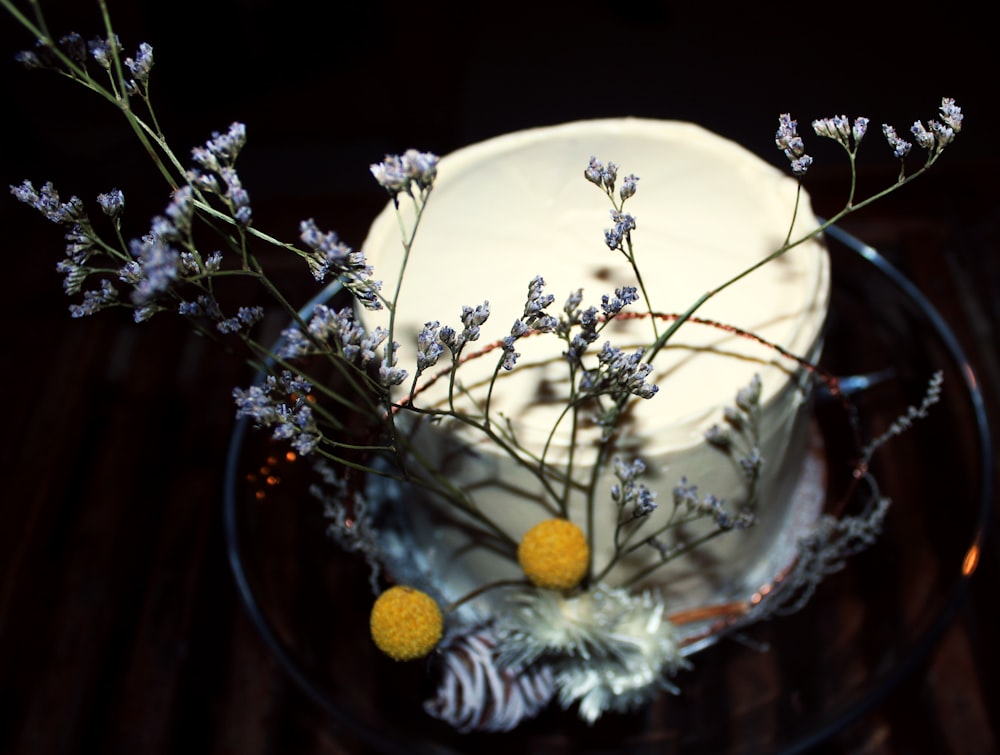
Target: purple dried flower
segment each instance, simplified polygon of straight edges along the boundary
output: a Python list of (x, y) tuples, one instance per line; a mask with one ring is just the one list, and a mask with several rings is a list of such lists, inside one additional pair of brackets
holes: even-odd
[(623, 202), (635, 195), (639, 178), (633, 174), (626, 176), (620, 189), (620, 196)]
[(587, 371), (581, 379), (581, 389), (586, 393), (594, 394), (607, 393), (616, 398), (623, 398), (625, 394), (631, 394), (646, 399), (652, 398), (658, 391), (658, 386), (646, 382), (645, 378), (652, 372), (652, 366), (641, 361), (644, 351), (640, 348), (630, 354), (626, 354), (606, 341), (602, 350), (598, 355), (600, 369)]
[(300, 239), (313, 251), (307, 259), (311, 272), (317, 281), (323, 281), (329, 273), (337, 276), (348, 290), (368, 309), (379, 309), (381, 305), (378, 296), (382, 283), (371, 278), (373, 271), (362, 252), (354, 250), (340, 241), (336, 232), (322, 233), (313, 220), (309, 219), (300, 223)]
[(940, 109), (940, 115), (945, 124), (953, 130), (956, 134), (961, 131), (963, 119), (963, 115), (960, 107), (955, 104), (955, 100), (951, 98), (942, 98)]
[(624, 239), (628, 233), (636, 228), (636, 222), (634, 217), (629, 214), (614, 209), (610, 211), (613, 227), (605, 231), (605, 242), (610, 249), (622, 249), (622, 244)]
[(103, 308), (116, 304), (118, 300), (118, 292), (110, 282), (102, 279), (99, 290), (84, 291), (82, 304), (76, 305), (70, 305), (69, 310), (73, 318), (79, 318), (93, 314)]
[(775, 138), (776, 145), (789, 159), (793, 173), (800, 176), (804, 174), (812, 163), (812, 158), (804, 153), (804, 143), (797, 133), (797, 121), (793, 120), (790, 115), (786, 113), (779, 116), (779, 125)]
[(74, 63), (81, 65), (86, 63), (88, 50), (87, 45), (81, 35), (75, 32), (71, 32), (59, 39), (59, 44)]
[(643, 484), (636, 482), (636, 478), (644, 473), (646, 468), (644, 463), (639, 459), (635, 459), (630, 465), (623, 462), (620, 457), (614, 457), (615, 474), (620, 482), (611, 486), (611, 496), (613, 501), (618, 507), (619, 513), (629, 510), (631, 518), (635, 519), (648, 515), (658, 507), (655, 501), (656, 494)]
[(904, 158), (910, 151), (912, 144), (899, 137), (893, 127), (887, 124), (882, 124), (883, 133), (893, 151), (894, 156), (898, 158)]
[(869, 118), (861, 116), (855, 119), (852, 129), (852, 133), (856, 147), (861, 141), (866, 133), (869, 122)]
[(921, 121), (915, 121), (911, 128), (911, 132), (914, 136), (918, 145), (923, 148), (929, 150), (934, 149), (936, 142), (935, 137), (933, 133), (926, 130), (926, 129)]
[(97, 201), (104, 213), (113, 219), (117, 219), (123, 211), (124, 207), (124, 196), (122, 191), (118, 189), (113, 189), (107, 193), (98, 194)]
[(426, 322), (417, 339), (417, 371), (418, 375), (437, 362), (444, 349), (439, 337), (440, 325), (439, 321)]
[(370, 165), (370, 170), (374, 178), (390, 195), (395, 201), (399, 193), (412, 194), (412, 187), (414, 183), (422, 190), (430, 189), (436, 177), (438, 157), (431, 152), (420, 152), (414, 149), (409, 149), (402, 155), (387, 155), (382, 162)]
[(144, 85), (148, 83), (150, 71), (153, 65), (153, 47), (147, 43), (143, 42), (140, 45), (135, 58), (126, 58), (123, 62), (137, 82)]
[(632, 286), (624, 286), (624, 287), (616, 289), (613, 297), (606, 295), (602, 295), (602, 310), (605, 318), (609, 319), (617, 315), (627, 306), (635, 302), (638, 298), (638, 292), (636, 287)]
[(595, 157), (591, 156), (588, 166), (584, 172), (585, 178), (609, 194), (614, 191), (614, 187), (617, 176), (618, 165), (610, 162), (605, 165)]

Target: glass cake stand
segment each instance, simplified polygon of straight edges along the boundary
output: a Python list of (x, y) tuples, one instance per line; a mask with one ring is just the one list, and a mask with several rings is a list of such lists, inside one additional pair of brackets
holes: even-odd
[[(346, 737), (379, 752), (432, 753), (464, 752), (543, 753), (579, 752), (794, 753), (819, 744), (874, 707), (924, 659), (956, 612), (979, 556), (990, 505), (993, 455), (983, 402), (974, 373), (950, 329), (921, 293), (878, 252), (836, 227), (828, 230), (835, 282), (822, 367), (845, 379), (868, 437), (875, 437), (910, 406), (919, 404), (934, 371), (944, 372), (943, 395), (928, 417), (878, 451), (872, 465), (884, 493), (893, 500), (882, 535), (873, 547), (849, 559), (846, 568), (828, 577), (802, 611), (753, 625), (696, 653), (692, 668), (675, 677), (681, 695), (663, 694), (637, 714), (605, 716), (591, 727), (556, 706), (510, 733), (462, 735), (422, 712), (422, 702), (432, 693), (423, 662), (398, 664), (382, 657), (369, 639), (367, 618), (372, 599), (366, 566), (328, 538), (321, 504), (307, 492), (307, 465), (285, 461), (284, 450), (241, 420), (234, 430), (227, 465), (224, 520), (228, 554), (240, 596), (261, 637), (287, 673)], [(818, 401), (815, 412), (823, 437), (832, 501), (849, 478), (854, 446), (844, 416), (834, 402)], [(330, 298), (328, 290), (310, 305)]]

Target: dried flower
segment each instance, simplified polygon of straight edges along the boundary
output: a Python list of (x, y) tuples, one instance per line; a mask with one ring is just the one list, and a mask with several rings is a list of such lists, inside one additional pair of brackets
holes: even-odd
[(300, 240), (312, 250), (307, 259), (311, 271), (316, 281), (324, 281), (328, 275), (336, 276), (341, 282), (367, 309), (376, 310), (382, 307), (379, 297), (382, 283), (372, 278), (373, 271), (362, 252), (354, 250), (340, 240), (336, 232), (323, 233), (311, 218), (300, 222)]
[(140, 44), (138, 51), (134, 59), (130, 57), (125, 59), (124, 63), (138, 83), (144, 85), (148, 83), (149, 76), (153, 63), (153, 50), (152, 46), (145, 42)]
[(636, 459), (629, 465), (616, 456), (614, 460), (615, 475), (619, 481), (611, 487), (611, 497), (621, 515), (627, 512), (629, 518), (636, 519), (646, 516), (654, 511), (657, 507), (655, 500), (656, 494), (643, 484), (636, 482), (636, 478), (644, 473), (646, 468), (644, 463), (640, 459)]
[(634, 217), (615, 209), (611, 210), (612, 228), (605, 231), (605, 242), (610, 249), (622, 249), (623, 242), (631, 231), (636, 229), (636, 222)]
[(625, 286), (615, 290), (614, 296), (602, 295), (602, 313), (606, 319), (610, 319), (621, 313), (623, 309), (638, 300), (638, 292), (636, 287), (632, 286)]
[(815, 132), (819, 136), (833, 139), (839, 143), (852, 154), (856, 153), (859, 145), (867, 130), (869, 120), (865, 117), (856, 118), (852, 126), (846, 115), (839, 115), (828, 118), (820, 119), (812, 121), (812, 126)]
[(490, 303), (486, 301), (482, 304), (475, 307), (463, 305), (460, 318), (463, 325), (463, 330), (459, 332), (448, 326), (442, 326), (439, 331), (439, 340), (453, 353), (453, 359), (457, 360), (462, 351), (467, 343), (478, 340), (480, 336), (480, 327), (486, 322), (490, 315)]
[(928, 160), (933, 161), (954, 139), (961, 130), (963, 116), (961, 110), (955, 103), (953, 99), (943, 97), (940, 109), (942, 122), (935, 120), (930, 120), (926, 128), (920, 120), (914, 122), (911, 131), (921, 147), (928, 151)]
[(954, 99), (945, 97), (941, 100), (940, 111), (941, 118), (956, 134), (961, 131), (963, 119), (961, 108), (957, 106)]
[(69, 309), (73, 318), (79, 318), (93, 314), (102, 309), (115, 305), (118, 301), (118, 292), (110, 282), (102, 279), (99, 290), (87, 291), (83, 293), (83, 302), (78, 305), (71, 305)]
[(591, 156), (589, 164), (584, 173), (586, 179), (600, 188), (610, 195), (614, 191), (615, 183), (617, 177), (618, 165), (609, 161), (606, 165), (593, 156)]
[(417, 373), (419, 374), (436, 363), (443, 352), (444, 347), (439, 338), (440, 322), (436, 321), (426, 322), (418, 335), (417, 342)]
[(538, 587), (554, 590), (570, 590), (577, 586), (586, 574), (590, 551), (586, 535), (576, 524), (566, 519), (556, 518), (543, 521), (531, 528), (523, 537), (518, 547), (518, 561), (529, 580)]
[(320, 441), (320, 432), (314, 414), (305, 397), (311, 390), (312, 386), (308, 381), (288, 371), (283, 371), (280, 376), (268, 375), (263, 384), (252, 386), (248, 389), (233, 388), (233, 396), (237, 406), (237, 418), (248, 417), (258, 427), (273, 428), (272, 435), (276, 440), (288, 440), (297, 452), (304, 456), (313, 452)]
[(73, 225), (86, 220), (86, 215), (83, 209), (83, 202), (77, 197), (72, 195), (66, 203), (61, 201), (58, 193), (51, 182), (46, 182), (40, 190), (36, 190), (31, 181), (25, 180), (18, 186), (11, 186), (10, 190), (16, 199), (33, 207), (49, 220), (54, 223), (64, 225)]
[(908, 153), (913, 145), (899, 137), (893, 127), (887, 124), (882, 124), (883, 133), (893, 151), (894, 156), (898, 158), (904, 158)]
[(90, 53), (99, 66), (107, 71), (111, 71), (111, 61), (113, 53), (113, 49), (118, 51), (122, 50), (120, 42), (116, 35), (110, 40), (106, 40), (101, 38), (94, 38), (88, 42), (88, 49)]
[(565, 709), (578, 704), (580, 717), (591, 724), (607, 711), (625, 712), (647, 702), (661, 689), (677, 692), (669, 678), (685, 665), (672, 625), (665, 617), (665, 607), (661, 596), (653, 590), (634, 595), (626, 590), (597, 585), (587, 591), (569, 597), (547, 590), (520, 591), (509, 596), (510, 609), (502, 614), (498, 621), (497, 633), (501, 641), (500, 665), (520, 667), (529, 665), (543, 657), (549, 658), (560, 703)]
[(583, 392), (596, 395), (606, 393), (617, 399), (630, 394), (646, 399), (652, 398), (659, 390), (657, 385), (646, 382), (645, 378), (652, 372), (652, 365), (641, 361), (645, 351), (640, 348), (627, 355), (620, 349), (606, 341), (598, 357), (600, 368), (586, 372), (581, 381), (581, 388)]
[(804, 152), (804, 144), (801, 138), (797, 133), (797, 121), (793, 120), (789, 114), (782, 114), (779, 118), (779, 126), (775, 138), (776, 145), (786, 156), (789, 160), (794, 174), (803, 176), (814, 160)]
[(382, 593), (374, 603), (370, 617), (370, 628), (372, 637), (377, 647), (385, 654), (397, 661), (413, 660), (424, 657), (430, 653), (443, 637), (443, 616), (438, 604), (426, 593), (407, 586), (395, 586)]
[(620, 189), (620, 197), (623, 202), (635, 195), (639, 178), (633, 174), (626, 176)]
[(431, 153), (410, 149), (402, 155), (387, 155), (381, 163), (371, 165), (370, 170), (377, 182), (386, 189), (395, 202), (399, 193), (412, 194), (412, 187), (415, 183), (422, 192), (430, 189), (436, 176), (438, 157)]
[(541, 332), (552, 332), (556, 326), (555, 318), (545, 315), (544, 310), (554, 302), (554, 296), (550, 294), (543, 294), (545, 282), (541, 276), (536, 276), (529, 284), (527, 299), (523, 313), (522, 320), (526, 326)]
[(118, 189), (112, 189), (110, 192), (99, 194), (97, 200), (103, 212), (108, 216), (114, 219), (119, 217), (124, 209), (124, 196), (122, 191)]

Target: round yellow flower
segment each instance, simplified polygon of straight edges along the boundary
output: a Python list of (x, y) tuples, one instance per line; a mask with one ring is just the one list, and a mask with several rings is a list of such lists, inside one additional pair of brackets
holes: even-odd
[(568, 590), (577, 586), (586, 574), (589, 560), (589, 548), (585, 534), (577, 525), (567, 519), (557, 518), (540, 522), (525, 534), (518, 547), (518, 561), (529, 580), (538, 587), (556, 590)]
[(374, 603), (370, 617), (370, 628), (372, 637), (377, 647), (388, 656), (399, 661), (416, 659), (428, 655), (441, 639), (443, 631), (443, 615), (436, 601), (424, 592), (405, 586), (394, 586), (381, 594)]

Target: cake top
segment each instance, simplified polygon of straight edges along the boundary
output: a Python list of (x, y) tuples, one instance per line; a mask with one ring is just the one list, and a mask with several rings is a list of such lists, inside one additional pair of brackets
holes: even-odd
[[(478, 346), (501, 340), (523, 312), (530, 279), (541, 275), (557, 316), (569, 294), (583, 288), (582, 306), (600, 305), (602, 296), (637, 283), (627, 259), (604, 242), (605, 230), (613, 226), (608, 199), (582, 176), (591, 156), (618, 163), (622, 174), (639, 173), (639, 191), (628, 201), (627, 212), (635, 218), (634, 253), (656, 313), (681, 314), (700, 296), (783, 245), (796, 208), (797, 182), (740, 146), (691, 123), (627, 118), (582, 121), (516, 132), (459, 150), (439, 160), (437, 179), (414, 242), (398, 304), (394, 338), (401, 343), (399, 365), (414, 375), (414, 342), (427, 321), (458, 326), (462, 308), (489, 302), (491, 318), (483, 324)], [(701, 442), (705, 428), (717, 419), (718, 408), (757, 373), (762, 377), (765, 402), (784, 384), (787, 368), (774, 350), (717, 328), (692, 322), (684, 325), (656, 358), (649, 382), (660, 385), (655, 411), (642, 411), (642, 427), (667, 447)], [(821, 240), (811, 239), (708, 301), (697, 316), (742, 328), (801, 355), (813, 345), (822, 326), (828, 302), (829, 262)], [(566, 395), (558, 388), (567, 371), (559, 358), (564, 344), (548, 336), (520, 340), (518, 366), (498, 380), (490, 405), (517, 421), (522, 445), (537, 448), (544, 443), (563, 403), (545, 397)], [(388, 287), (403, 260), (399, 219), (391, 202), (372, 226), (362, 249)], [(614, 322), (591, 348), (599, 350), (606, 339), (627, 351), (654, 341), (653, 323), (646, 317)], [(469, 361), (457, 371), (464, 387), (484, 387), (498, 364), (492, 356)], [(799, 199), (793, 239), (817, 227), (806, 194)], [(448, 393), (444, 381), (418, 398), (418, 405), (440, 405)], [(399, 211), (412, 220), (412, 203), (401, 203)], [(386, 326), (388, 313), (365, 313)], [(628, 309), (641, 314), (645, 309), (641, 300)]]

